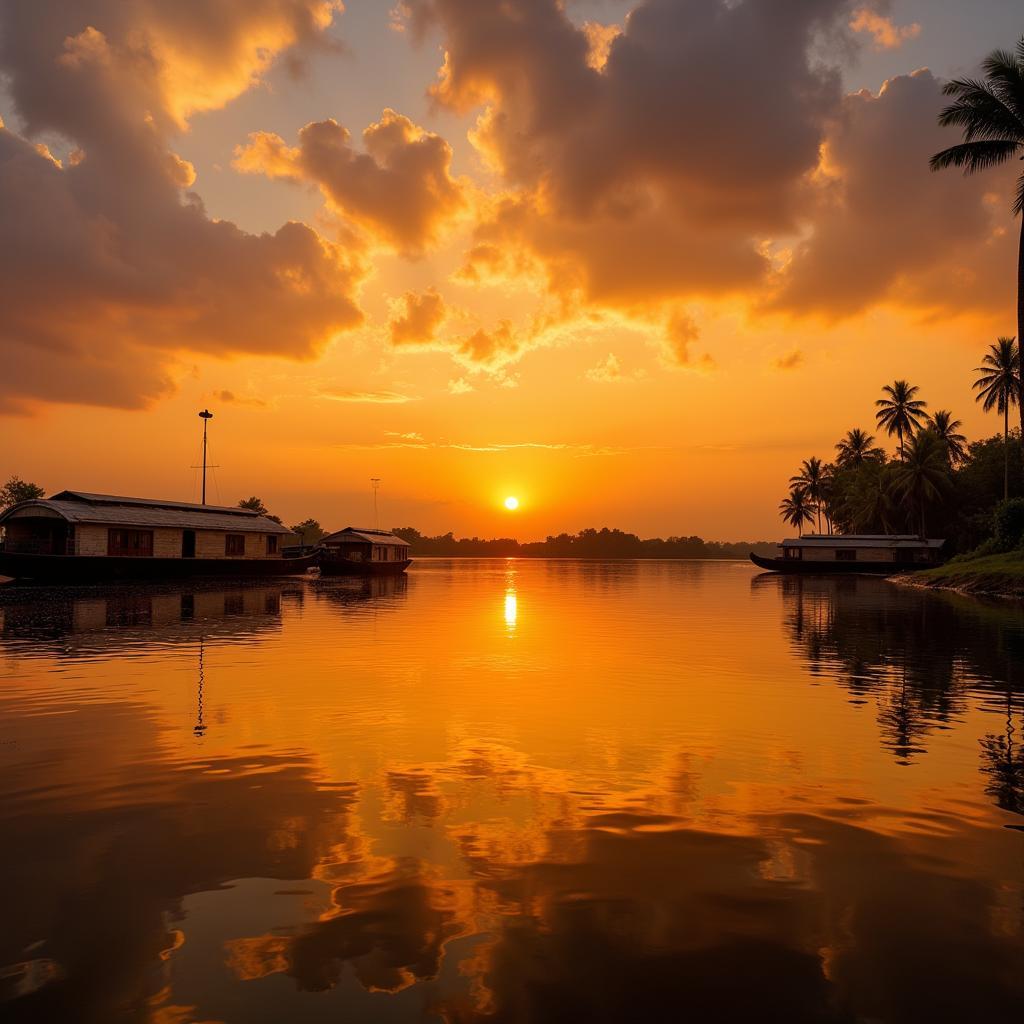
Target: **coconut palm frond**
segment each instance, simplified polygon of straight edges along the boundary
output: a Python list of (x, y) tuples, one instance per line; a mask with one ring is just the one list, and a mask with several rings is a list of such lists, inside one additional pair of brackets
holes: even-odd
[(1001, 100), (1003, 104), (1020, 118), (1024, 118), (1024, 75), (1015, 55), (1004, 50), (994, 50), (982, 61), (982, 67), (986, 74), (988, 89)]
[(934, 155), (930, 161), (931, 170), (940, 170), (952, 166), (963, 168), (966, 174), (977, 173), (1010, 160), (1021, 147), (1022, 142), (997, 139), (972, 141), (952, 146)]
[(940, 126), (945, 127), (953, 126), (963, 128), (965, 141), (983, 138), (1019, 141), (1024, 131), (1024, 120), (985, 84), (974, 80), (959, 80), (947, 84), (943, 92), (957, 97), (956, 101), (943, 109), (938, 118)]

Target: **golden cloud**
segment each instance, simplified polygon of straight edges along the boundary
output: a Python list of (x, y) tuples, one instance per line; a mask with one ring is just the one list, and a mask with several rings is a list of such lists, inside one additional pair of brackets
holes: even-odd
[(407, 292), (401, 301), (400, 312), (389, 322), (391, 342), (394, 346), (424, 344), (433, 344), (437, 339), (437, 333), (446, 316), (446, 308), (444, 300), (436, 290), (430, 289), (421, 294)]
[(65, 168), (15, 133), (0, 127), (0, 358), (6, 368), (0, 383), (0, 409), (22, 410), (41, 400), (133, 407), (143, 405), (173, 389), (175, 355), (184, 351), (218, 356), (245, 353), (310, 358), (338, 333), (363, 320), (353, 294), (366, 269), (358, 258), (299, 223), (288, 223), (273, 234), (250, 235), (229, 222), (209, 219), (198, 197), (183, 192), (194, 182), (194, 169), (169, 149), (168, 137), (192, 111), (217, 107), (244, 90), (283, 49), (318, 37), (341, 5), (323, 0), (263, 0), (217, 9), (196, 0), (171, 5), (94, 0), (85, 16), (79, 5), (37, 5), (0, 8), (0, 64), (18, 112), (30, 134), (48, 131), (75, 146)]
[(365, 153), (359, 153), (352, 147), (350, 132), (332, 119), (308, 124), (299, 132), (299, 146), (290, 148), (277, 134), (262, 132), (251, 133), (248, 145), (236, 148), (233, 166), (244, 173), (259, 173), (275, 178), (318, 184), (329, 204), (384, 243), (414, 256), (433, 244), (444, 227), (467, 205), (467, 186), (450, 175), (452, 149), (440, 136), (426, 131), (392, 109), (385, 109), (380, 120), (366, 128), (362, 135)]
[(919, 36), (921, 32), (921, 24), (913, 23), (902, 26), (895, 25), (892, 20), (864, 6), (855, 11), (849, 23), (850, 29), (855, 32), (864, 32), (872, 35), (874, 48), (878, 50), (898, 49), (905, 42)]

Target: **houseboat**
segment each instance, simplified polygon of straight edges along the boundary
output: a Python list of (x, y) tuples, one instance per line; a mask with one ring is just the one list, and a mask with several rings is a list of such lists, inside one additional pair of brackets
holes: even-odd
[(885, 575), (931, 567), (942, 563), (945, 541), (940, 539), (925, 539), (912, 535), (836, 535), (810, 534), (794, 539), (784, 540), (780, 545), (780, 556), (768, 559), (750, 552), (751, 562), (764, 569), (784, 573), (822, 574), (843, 573), (872, 573)]
[(322, 575), (346, 575), (373, 576), (396, 575), (405, 572), (411, 562), (408, 542), (388, 532), (367, 528), (348, 527), (324, 537), (319, 541), (320, 551), (319, 566)]
[(0, 513), (0, 576), (52, 583), (86, 583), (126, 579), (153, 579), (211, 576), (271, 576), (301, 573), (317, 563), (317, 554), (294, 558), (283, 557), (283, 541), (292, 533), (276, 521), (247, 509), (70, 491), (62, 491), (46, 499), (34, 499), (19, 503)]

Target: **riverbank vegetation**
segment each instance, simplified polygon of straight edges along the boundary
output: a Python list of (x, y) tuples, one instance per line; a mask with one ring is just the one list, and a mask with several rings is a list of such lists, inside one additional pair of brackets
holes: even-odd
[(412, 527), (394, 528), (393, 533), (409, 542), (411, 557), (552, 557), (556, 558), (669, 559), (746, 559), (751, 551), (769, 557), (776, 554), (777, 545), (774, 541), (742, 542), (725, 542), (705, 541), (698, 536), (643, 539), (636, 535), (616, 529), (585, 529), (575, 534), (563, 534), (548, 537), (543, 541), (522, 543), (512, 538), (483, 539), (479, 538), (455, 538), (451, 532), (437, 536), (425, 536)]
[[(946, 538), (953, 552), (966, 552), (995, 540), (999, 512), (1024, 492), (1024, 461), (1019, 430), (1010, 428), (1010, 411), (1018, 404), (1021, 370), (1019, 346), (1014, 338), (1000, 338), (985, 355), (973, 381), (977, 400), (985, 410), (1000, 414), (1002, 434), (970, 442), (961, 431), (961, 422), (949, 409), (930, 410), (918, 387), (903, 379), (885, 386), (875, 405), (876, 435), (860, 427), (852, 428), (835, 444), (830, 462), (818, 456), (807, 457), (791, 478), (789, 493), (778, 506), (782, 520), (802, 534), (807, 528), (826, 533), (897, 534), (904, 533)], [(890, 453), (878, 442), (878, 438), (895, 444)]]

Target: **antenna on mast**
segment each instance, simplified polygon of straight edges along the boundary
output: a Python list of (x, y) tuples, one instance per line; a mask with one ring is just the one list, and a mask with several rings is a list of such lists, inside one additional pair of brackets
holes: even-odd
[(378, 498), (378, 491), (380, 486), (381, 480), (380, 478), (371, 478), (371, 484), (373, 492), (374, 518), (374, 529), (379, 531)]
[(219, 468), (218, 466), (207, 466), (207, 430), (208, 422), (215, 415), (206, 408), (197, 414), (203, 419), (203, 434), (202, 463), (201, 467), (193, 465), (193, 469), (202, 468), (202, 491), (201, 504), (206, 505), (206, 474), (208, 468)]

